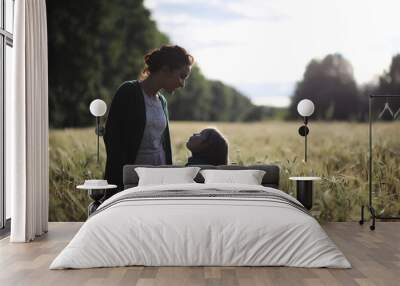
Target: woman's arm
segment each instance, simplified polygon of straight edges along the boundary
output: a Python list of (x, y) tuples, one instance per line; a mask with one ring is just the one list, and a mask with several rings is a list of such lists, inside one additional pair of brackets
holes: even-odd
[(126, 94), (130, 83), (126, 82), (120, 86), (113, 98), (109, 110), (105, 128), (104, 141), (107, 155), (107, 159), (105, 173), (105, 177), (110, 184), (116, 184), (120, 187), (122, 185), (123, 149), (123, 135), (124, 121), (123, 117), (126, 106)]
[(166, 98), (161, 94), (160, 97), (164, 113), (166, 117), (167, 123), (167, 125), (163, 135), (163, 145), (166, 157), (166, 164), (168, 165), (172, 165), (172, 152), (170, 136), (169, 127), (169, 119), (168, 106)]

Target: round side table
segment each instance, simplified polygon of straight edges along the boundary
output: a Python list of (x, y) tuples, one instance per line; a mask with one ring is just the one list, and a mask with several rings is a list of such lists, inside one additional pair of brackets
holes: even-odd
[(75, 188), (80, 189), (87, 190), (89, 196), (93, 201), (88, 207), (88, 216), (89, 216), (100, 206), (101, 202), (100, 200), (103, 198), (106, 193), (108, 189), (112, 189), (117, 188), (117, 185), (112, 185), (108, 184), (110, 185), (99, 186), (81, 185), (80, 185)]
[(298, 201), (302, 203), (306, 209), (311, 210), (313, 203), (313, 181), (321, 180), (321, 178), (319, 177), (308, 177), (304, 176), (306, 177), (290, 177), (289, 179), (293, 181), (296, 181), (296, 191), (297, 195), (296, 196)]

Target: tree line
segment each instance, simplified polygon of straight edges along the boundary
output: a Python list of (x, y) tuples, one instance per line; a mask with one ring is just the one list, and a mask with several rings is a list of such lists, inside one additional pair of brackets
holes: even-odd
[[(47, 0), (49, 75), (49, 115), (50, 127), (56, 128), (85, 126), (93, 124), (93, 118), (89, 112), (89, 104), (93, 99), (101, 98), (109, 105), (115, 92), (121, 83), (125, 81), (138, 78), (144, 65), (143, 57), (149, 50), (170, 42), (169, 38), (157, 29), (156, 23), (151, 19), (150, 11), (145, 8), (142, 0), (87, 0), (83, 1), (73, 0), (65, 1)], [(271, 108), (254, 106), (246, 96), (235, 89), (220, 82), (206, 79), (198, 67), (194, 66), (192, 73), (188, 80), (186, 88), (177, 92), (172, 96), (168, 96), (170, 116), (171, 120), (245, 121), (259, 120), (275, 111)]]
[[(158, 30), (156, 23), (152, 20), (150, 11), (144, 7), (143, 0), (87, 0), (83, 1), (73, 0), (65, 1), (47, 0), (48, 43), (49, 65), (49, 119), (50, 127), (55, 128), (89, 126), (93, 124), (94, 120), (89, 111), (89, 104), (93, 99), (101, 98), (109, 105), (119, 85), (124, 81), (138, 78), (144, 64), (143, 57), (149, 50), (170, 42), (168, 36)], [(378, 82), (358, 86), (355, 80), (351, 63), (340, 54), (330, 54), (321, 60), (315, 59), (311, 60), (305, 70), (303, 77), (296, 85), (290, 106), (285, 110), (270, 107), (253, 105), (250, 99), (234, 88), (221, 82), (207, 79), (202, 73), (198, 66), (194, 66), (185, 88), (176, 92), (173, 96), (167, 96), (171, 120), (222, 121), (256, 121), (274, 117), (290, 119), (298, 119), (297, 104), (302, 98), (309, 98), (316, 104), (314, 118), (324, 120), (350, 120), (365, 121), (368, 117), (368, 94), (400, 94), (400, 55), (394, 56), (389, 69), (380, 76)], [(388, 99), (396, 110), (400, 100)]]
[[(302, 80), (297, 83), (288, 111), (287, 118), (290, 119), (298, 118), (297, 107), (298, 102), (302, 99), (308, 98), (314, 102), (316, 108), (313, 118), (323, 120), (340, 120), (367, 121), (369, 114), (369, 95), (391, 95), (395, 94), (400, 95), (400, 54), (393, 56), (391, 62), (390, 66), (376, 81), (358, 86), (354, 78), (352, 64), (340, 54), (329, 54), (321, 60), (312, 59), (307, 66)], [(389, 103), (389, 106), (396, 111), (400, 108), (400, 98), (384, 98), (374, 99), (372, 105), (372, 111), (374, 117), (383, 110), (385, 103)], [(387, 113), (382, 116), (382, 120), (392, 120), (394, 117)]]

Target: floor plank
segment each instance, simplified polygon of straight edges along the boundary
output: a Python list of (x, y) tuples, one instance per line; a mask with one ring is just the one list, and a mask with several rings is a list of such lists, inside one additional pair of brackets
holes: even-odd
[(353, 269), (316, 269), (281, 267), (145, 267), (141, 266), (76, 270), (64, 270), (50, 271), (48, 267), (57, 254), (63, 249), (79, 229), (83, 223), (50, 223), (48, 233), (31, 243), (10, 243), (8, 238), (0, 239), (0, 285), (5, 286), (10, 285), (68, 285), (125, 285), (148, 286), (178, 286), (182, 285), (205, 286), (225, 285), (234, 286), (299, 285), (309, 286), (326, 285), (381, 286), (399, 285), (397, 276), (400, 271), (400, 222), (379, 222), (375, 231), (370, 231), (367, 225), (361, 226), (354, 222), (345, 223), (330, 223), (323, 225), (324, 229), (352, 263)]

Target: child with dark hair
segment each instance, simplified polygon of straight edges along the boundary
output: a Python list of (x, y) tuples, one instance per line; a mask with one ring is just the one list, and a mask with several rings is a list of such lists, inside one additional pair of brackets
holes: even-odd
[(191, 151), (192, 155), (188, 160), (187, 165), (228, 165), (228, 144), (226, 140), (222, 134), (218, 130), (214, 128), (205, 128), (200, 133), (196, 133), (191, 136), (186, 144), (187, 148)]

